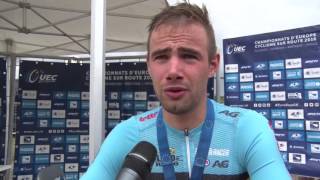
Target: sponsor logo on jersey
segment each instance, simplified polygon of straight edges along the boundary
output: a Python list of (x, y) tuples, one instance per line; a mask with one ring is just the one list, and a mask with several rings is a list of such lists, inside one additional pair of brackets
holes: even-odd
[(238, 73), (239, 72), (238, 65), (239, 64), (226, 64), (225, 67), (225, 73)]
[(139, 120), (141, 122), (147, 121), (148, 120), (153, 119), (157, 117), (158, 112), (154, 112), (154, 113), (149, 114), (143, 117), (140, 117)]
[(223, 149), (209, 148), (208, 155), (208, 156), (212, 156), (225, 157), (229, 157), (230, 153), (230, 150), (228, 149)]
[(223, 114), (230, 117), (235, 118), (239, 116), (240, 114), (240, 112), (231, 112), (228, 110), (223, 110), (225, 111), (220, 111), (219, 114)]
[(292, 59), (286, 59), (285, 61), (286, 69), (301, 68), (302, 66), (301, 58), (294, 58)]
[(229, 160), (217, 160), (212, 163), (213, 164), (212, 167), (215, 168), (228, 168), (229, 166)]

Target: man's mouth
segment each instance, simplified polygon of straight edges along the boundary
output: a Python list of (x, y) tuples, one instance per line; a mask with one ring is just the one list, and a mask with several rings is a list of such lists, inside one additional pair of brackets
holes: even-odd
[(180, 86), (169, 86), (171, 87), (166, 87), (164, 90), (165, 93), (170, 99), (177, 100), (183, 97), (187, 91), (188, 90), (184, 87)]

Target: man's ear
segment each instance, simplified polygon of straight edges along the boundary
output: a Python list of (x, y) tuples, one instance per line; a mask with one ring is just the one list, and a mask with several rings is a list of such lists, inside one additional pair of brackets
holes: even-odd
[(216, 53), (212, 58), (209, 63), (209, 69), (210, 67), (209, 72), (209, 78), (213, 77), (214, 75), (218, 70), (220, 62), (220, 54), (218, 53)]

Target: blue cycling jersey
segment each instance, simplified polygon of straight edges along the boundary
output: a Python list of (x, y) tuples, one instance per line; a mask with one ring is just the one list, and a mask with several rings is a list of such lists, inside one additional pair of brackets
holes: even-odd
[[(271, 179), (287, 180), (291, 179), (278, 150), (275, 138), (273, 132), (269, 126), (267, 120), (260, 114), (255, 111), (232, 107), (228, 107), (211, 100), (213, 105), (215, 114), (214, 125), (210, 147), (205, 165), (203, 179), (216, 179), (237, 180), (250, 178), (252, 180), (273, 180)], [(104, 142), (96, 158), (85, 174), (80, 178), (83, 180), (105, 179), (110, 180), (115, 179), (124, 161), (125, 157), (136, 144), (141, 141), (147, 141), (151, 143), (158, 149), (156, 122), (159, 108), (132, 117), (116, 126), (108, 136)], [(173, 162), (177, 180), (187, 179), (190, 175), (191, 170), (197, 149), (202, 125), (187, 132), (175, 129), (166, 124), (169, 147), (172, 161)], [(159, 149), (158, 155), (150, 173), (147, 179), (164, 179), (163, 172), (159, 157)]]

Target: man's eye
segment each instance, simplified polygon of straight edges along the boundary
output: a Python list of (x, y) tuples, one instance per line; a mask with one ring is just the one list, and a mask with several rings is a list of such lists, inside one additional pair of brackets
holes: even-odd
[(159, 55), (155, 57), (155, 60), (163, 60), (168, 59), (168, 56), (166, 55)]
[(180, 56), (184, 59), (197, 59), (197, 56), (196, 56), (192, 54), (183, 54)]

